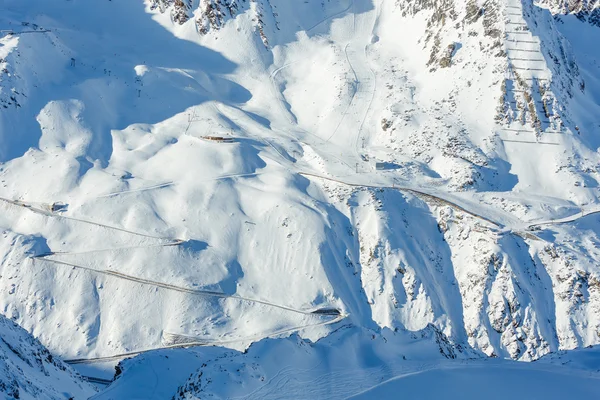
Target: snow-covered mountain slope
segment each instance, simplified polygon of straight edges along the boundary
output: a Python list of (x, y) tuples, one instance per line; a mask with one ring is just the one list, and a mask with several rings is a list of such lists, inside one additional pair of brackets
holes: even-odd
[(68, 366), (53, 356), (39, 342), (18, 326), (4, 317), (0, 315), (0, 398), (9, 399), (86, 399), (95, 393), (95, 390)]
[(0, 244), (0, 311), (35, 335), (52, 351), (67, 359), (108, 358), (109, 362), (150, 349), (205, 344), (244, 350), (258, 339), (298, 334), (302, 339), (317, 340), (348, 324), (362, 336), (380, 338), (386, 330), (398, 332), (398, 338), (389, 338), (391, 352), (412, 332), (425, 335), (435, 350), (442, 341), (459, 357), (492, 356), (529, 361), (555, 351), (600, 343), (599, 192), (600, 67), (598, 9), (596, 2), (511, 0), (457, 1), (306, 0), (298, 4), (280, 0), (33, 1), (0, 0), (0, 183), (2, 240)]
[(296, 399), (395, 398), (399, 395), (430, 399), (437, 398), (478, 399), (483, 395), (493, 399), (502, 399), (511, 396), (519, 398), (558, 398), (574, 396), (581, 398), (595, 397), (598, 392), (599, 375), (597, 351), (573, 352), (566, 354), (553, 354), (554, 358), (530, 364), (494, 359), (440, 360), (440, 354), (425, 340), (416, 337), (399, 339), (398, 335), (387, 331), (377, 338), (363, 337), (351, 328), (335, 332), (313, 345), (296, 337), (277, 340), (268, 339), (252, 345), (245, 354), (216, 348), (181, 351), (158, 351), (119, 363), (120, 374), (112, 385), (93, 399), (141, 398), (148, 399), (171, 398), (177, 399), (230, 398), (269, 399), (291, 398)]

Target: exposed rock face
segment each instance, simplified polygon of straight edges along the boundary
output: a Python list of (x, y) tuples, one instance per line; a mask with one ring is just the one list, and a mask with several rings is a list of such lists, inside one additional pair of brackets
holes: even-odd
[(151, 0), (151, 9), (158, 9), (161, 13), (170, 12), (172, 20), (177, 24), (182, 25), (192, 19), (199, 34), (205, 35), (212, 31), (219, 31), (227, 21), (233, 18), (238, 14), (249, 12), (257, 33), (266, 48), (270, 45), (266, 31), (265, 20), (272, 20), (274, 25), (278, 29), (277, 24), (273, 10), (269, 0), (201, 0), (197, 1), (189, 0)]
[(599, 8), (600, 8), (600, 1), (596, 0), (540, 0), (536, 3), (541, 7), (545, 7), (551, 10), (552, 13), (557, 14), (569, 14), (590, 13)]
[[(198, 9), (199, 14), (195, 20), (198, 30), (201, 34), (206, 34), (211, 30), (217, 30), (226, 22), (228, 18), (233, 18), (237, 13), (239, 9), (239, 1), (235, 0), (202, 0)], [(244, 0), (242, 4), (246, 4)]]

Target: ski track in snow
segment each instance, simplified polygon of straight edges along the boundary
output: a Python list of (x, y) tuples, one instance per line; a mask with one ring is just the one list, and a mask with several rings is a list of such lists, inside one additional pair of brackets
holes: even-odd
[[(359, 144), (363, 127), (374, 100), (376, 87), (376, 79), (373, 70), (369, 67), (366, 53), (368, 44), (372, 35), (374, 25), (377, 19), (376, 10), (358, 14), (355, 9), (353, 13), (353, 25), (354, 37), (344, 48), (344, 54), (354, 76), (354, 81), (356, 86), (349, 103), (338, 124), (326, 141), (328, 142), (335, 138), (341, 127), (345, 139), (347, 135), (354, 135), (350, 141), (353, 145), (353, 149), (358, 164), (362, 161), (359, 150)], [(339, 144), (347, 143), (347, 140), (343, 140)], [(353, 9), (357, 4), (353, 2)]]

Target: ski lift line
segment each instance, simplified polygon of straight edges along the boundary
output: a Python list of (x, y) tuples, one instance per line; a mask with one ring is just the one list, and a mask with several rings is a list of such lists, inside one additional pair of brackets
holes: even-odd
[(5, 30), (1, 31), (0, 32), (1, 33), (7, 32), (7, 35), (16, 35), (32, 33), (47, 33), (52, 31), (50, 30), (38, 30), (22, 31), (18, 32), (14, 31)]
[(198, 347), (219, 346), (228, 344), (239, 343), (258, 340), (265, 337), (282, 335), (283, 334), (297, 331), (308, 328), (323, 326), (332, 325), (345, 319), (349, 315), (343, 314), (333, 319), (317, 323), (304, 325), (283, 329), (265, 334), (259, 334), (243, 338), (219, 341), (212, 341), (210, 340), (169, 345), (154, 348), (108, 356), (92, 358), (87, 358), (63, 360), (66, 363), (71, 365), (80, 364), (89, 364), (113, 361), (135, 356), (153, 351), (169, 349)]
[(165, 283), (146, 279), (129, 275), (110, 270), (100, 270), (63, 261), (51, 259), (44, 256), (33, 256), (32, 260), (41, 260), (56, 264), (79, 269), (95, 273), (114, 277), (142, 284), (193, 295), (208, 297), (224, 298), (225, 299), (229, 298), (263, 305), (280, 309), (286, 311), (304, 315), (314, 315), (314, 310), (307, 311), (281, 305), (262, 300), (249, 298), (235, 295), (229, 295), (222, 292), (203, 290), (192, 289)]
[[(176, 182), (168, 182), (160, 184), (140, 188), (138, 189), (126, 190), (118, 192), (114, 192), (94, 197), (95, 198), (99, 198), (114, 197), (116, 196), (145, 191), (173, 186), (176, 186), (180, 183)], [(266, 172), (256, 172), (252, 173), (229, 174), (217, 176), (205, 179), (199, 180), (196, 182), (206, 182), (226, 179), (235, 178), (252, 177), (268, 173)], [(234, 137), (236, 139), (240, 138)], [(265, 142), (267, 141), (263, 139)]]
[(523, 34), (528, 35), (532, 33), (529, 31), (507, 31), (504, 33), (509, 34)]
[(527, 24), (523, 22), (511, 21), (505, 21), (505, 24), (508, 25), (515, 25), (524, 26), (528, 26)]
[(516, 133), (517, 135), (520, 133), (536, 133), (536, 131), (532, 130), (527, 130), (509, 129), (502, 129), (503, 132), (510, 133)]
[[(535, 80), (541, 82), (552, 82), (552, 80), (548, 78), (536, 77), (521, 77), (520, 79), (529, 83), (533, 82)], [(510, 77), (506, 79), (513, 80), (517, 80), (515, 79), (516, 78)]]
[[(533, 130), (513, 129), (514, 128), (500, 128), (504, 131), (516, 132), (531, 133), (535, 133), (535, 131)], [(549, 131), (545, 130), (547, 131), (542, 131), (542, 133), (555, 134), (564, 134), (564, 132), (558, 131)]]
[(533, 133), (535, 131), (529, 130), (514, 129), (508, 128), (502, 128), (502, 130), (506, 131), (523, 132), (529, 133)]
[[(501, 132), (508, 134), (516, 134), (514, 135), (518, 136), (521, 134), (531, 134), (548, 135), (565, 135), (565, 133), (564, 132), (554, 131), (543, 131), (525, 130), (510, 130), (502, 129)], [(501, 140), (505, 140), (503, 139), (501, 138)], [(506, 139), (509, 140), (511, 139)]]
[[(338, 123), (333, 131), (325, 141), (327, 144), (336, 134), (347, 115), (348, 111), (352, 105), (355, 100), (356, 95), (356, 91), (354, 91), (351, 98), (342, 115)], [(350, 44), (346, 44), (344, 48), (344, 52), (348, 63), (354, 76), (354, 81), (359, 82), (358, 77), (351, 63), (350, 63), (347, 50)]]
[[(519, 93), (523, 92), (527, 92), (528, 93), (533, 91), (533, 88), (529, 88), (529, 90), (512, 89), (512, 90), (510, 91)], [(544, 102), (539, 100), (535, 100), (535, 102), (541, 104), (545, 104)]]
[(97, 196), (94, 198), (100, 198), (113, 197), (124, 194), (131, 193), (146, 191), (163, 188), (176, 185), (176, 183), (172, 181), (168, 182), (166, 182), (150, 186), (142, 187), (142, 188), (113, 192), (106, 194)]

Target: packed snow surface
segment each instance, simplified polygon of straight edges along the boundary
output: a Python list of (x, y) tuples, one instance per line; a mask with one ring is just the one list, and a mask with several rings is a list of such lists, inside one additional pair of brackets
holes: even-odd
[[(599, 376), (593, 367), (564, 372), (558, 365), (541, 368), (486, 357), (527, 361), (600, 343), (600, 52), (600, 9), (595, 1), (471, 0), (394, 1), (372, 0), (175, 0), (86, 1), (82, 0), (0, 0), (0, 312), (99, 385), (113, 379), (115, 365), (125, 357), (116, 380), (98, 398), (134, 397), (129, 388), (139, 388), (138, 398), (214, 396), (297, 397), (303, 382), (315, 381), (313, 397), (376, 397), (433, 380), (448, 383), (456, 392), (475, 369), (479, 383), (463, 393), (475, 396), (497, 373), (530, 395), (543, 379), (555, 382), (536, 393), (560, 398), (559, 382), (589, 394)], [(288, 374), (267, 358), (279, 350), (292, 353)], [(334, 386), (337, 371), (348, 366), (345, 384)], [(241, 368), (221, 375), (223, 359)], [(342, 354), (329, 366), (329, 351)], [(165, 376), (153, 386), (151, 376)], [(216, 381), (230, 389), (213, 389)], [(488, 390), (490, 396), (510, 392)]]

